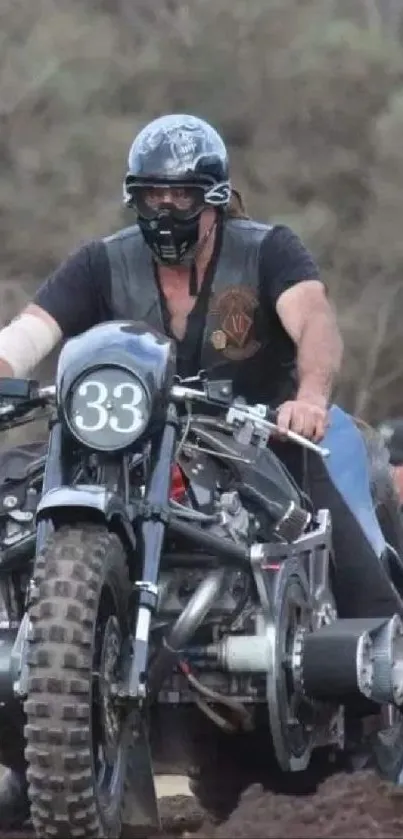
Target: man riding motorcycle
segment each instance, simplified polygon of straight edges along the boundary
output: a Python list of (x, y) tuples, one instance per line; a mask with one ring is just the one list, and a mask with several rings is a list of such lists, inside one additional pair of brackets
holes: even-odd
[[(136, 224), (104, 239), (86, 244), (68, 258), (40, 288), (31, 304), (13, 322), (0, 331), (0, 376), (26, 376), (62, 339), (72, 337), (105, 320), (125, 318), (144, 321), (176, 341), (179, 376), (195, 375), (200, 369), (216, 369), (218, 378), (232, 378), (235, 393), (250, 402), (264, 402), (277, 409), (279, 432), (291, 429), (316, 441), (323, 440), (332, 453), (327, 462), (280, 439), (273, 443), (279, 455), (310, 495), (316, 507), (329, 507), (332, 513), (336, 567), (336, 595), (341, 617), (389, 615), (401, 610), (401, 601), (389, 582), (382, 560), (387, 547), (371, 499), (369, 472), (365, 443), (353, 420), (330, 403), (334, 380), (342, 361), (342, 342), (334, 314), (314, 259), (290, 227), (257, 223), (246, 216), (239, 195), (231, 188), (227, 150), (220, 135), (207, 122), (189, 115), (168, 115), (152, 121), (136, 137), (130, 149), (123, 201), (136, 212)], [(0, 826), (9, 826), (28, 811), (23, 772), (9, 770), (0, 789)]]

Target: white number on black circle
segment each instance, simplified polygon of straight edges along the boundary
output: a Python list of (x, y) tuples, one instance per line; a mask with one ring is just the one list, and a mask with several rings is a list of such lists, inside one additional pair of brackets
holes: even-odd
[[(96, 380), (87, 380), (80, 385), (77, 392), (80, 397), (87, 398), (91, 387), (95, 393), (94, 398), (86, 401), (86, 408), (93, 409), (96, 413), (95, 421), (90, 423), (86, 417), (79, 413), (75, 415), (75, 423), (78, 429), (85, 432), (97, 432), (109, 427), (114, 431), (120, 433), (130, 433), (135, 431), (142, 422), (142, 413), (138, 406), (141, 402), (143, 397), (143, 390), (139, 385), (133, 382), (127, 382), (116, 384), (110, 392), (104, 383)], [(107, 404), (110, 399), (118, 400), (125, 396), (127, 393), (127, 399), (115, 407), (116, 413), (110, 413)], [(125, 419), (125, 414), (127, 418), (126, 423), (120, 421)]]

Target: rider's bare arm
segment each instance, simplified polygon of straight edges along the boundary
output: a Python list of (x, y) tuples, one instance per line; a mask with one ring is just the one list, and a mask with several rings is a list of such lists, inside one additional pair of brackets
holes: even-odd
[(301, 282), (285, 291), (277, 300), (277, 312), (285, 328), (296, 344), (298, 349), (297, 353), (299, 382), (298, 398), (309, 400), (323, 400), (324, 407), (328, 404), (333, 388), (335, 377), (339, 371), (343, 353), (343, 344), (332, 305), (329, 301), (324, 286), (317, 279)]
[(334, 378), (339, 369), (342, 356), (342, 342), (333, 310), (326, 293), (316, 261), (298, 236), (288, 226), (280, 225), (274, 228), (263, 244), (261, 264), (261, 284), (264, 300), (274, 307), (284, 328), (297, 347), (299, 386), (298, 396), (304, 400), (327, 404), (331, 393)]
[(35, 304), (29, 304), (18, 317), (0, 331), (0, 376), (25, 377), (47, 356), (58, 343), (62, 336), (61, 329), (55, 320), (45, 311)]
[(81, 248), (71, 256), (45, 281), (36, 294), (33, 301), (7, 326), (0, 330), (0, 376), (25, 377), (51, 352), (61, 339), (71, 337), (84, 331), (102, 320), (107, 320), (110, 315), (110, 286), (109, 267), (106, 252), (102, 242), (94, 242)]

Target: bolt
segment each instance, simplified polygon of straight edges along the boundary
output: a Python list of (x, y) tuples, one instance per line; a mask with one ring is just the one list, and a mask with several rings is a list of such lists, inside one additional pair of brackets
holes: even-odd
[(3, 506), (9, 509), (16, 506), (18, 502), (18, 498), (16, 496), (11, 495), (7, 496), (3, 499)]

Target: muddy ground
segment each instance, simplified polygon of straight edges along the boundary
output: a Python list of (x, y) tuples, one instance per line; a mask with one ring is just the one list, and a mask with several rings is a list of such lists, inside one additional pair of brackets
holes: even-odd
[[(251, 839), (266, 839), (283, 837), (287, 839), (342, 839), (349, 837), (375, 839), (401, 838), (403, 830), (403, 794), (380, 781), (371, 771), (353, 774), (328, 770), (325, 778), (321, 769), (317, 778), (299, 784), (299, 789), (279, 791), (269, 773), (259, 772), (253, 777), (246, 765), (235, 770), (232, 760), (230, 765), (225, 766), (214, 763), (203, 787), (203, 812), (192, 797), (175, 793), (184, 793), (183, 782), (178, 778), (165, 779), (160, 804), (164, 827), (162, 839), (181, 837), (204, 839), (235, 839), (242, 836)], [(29, 831), (0, 834), (0, 839), (23, 839), (34, 834)], [(154, 832), (148, 838), (157, 839)]]

